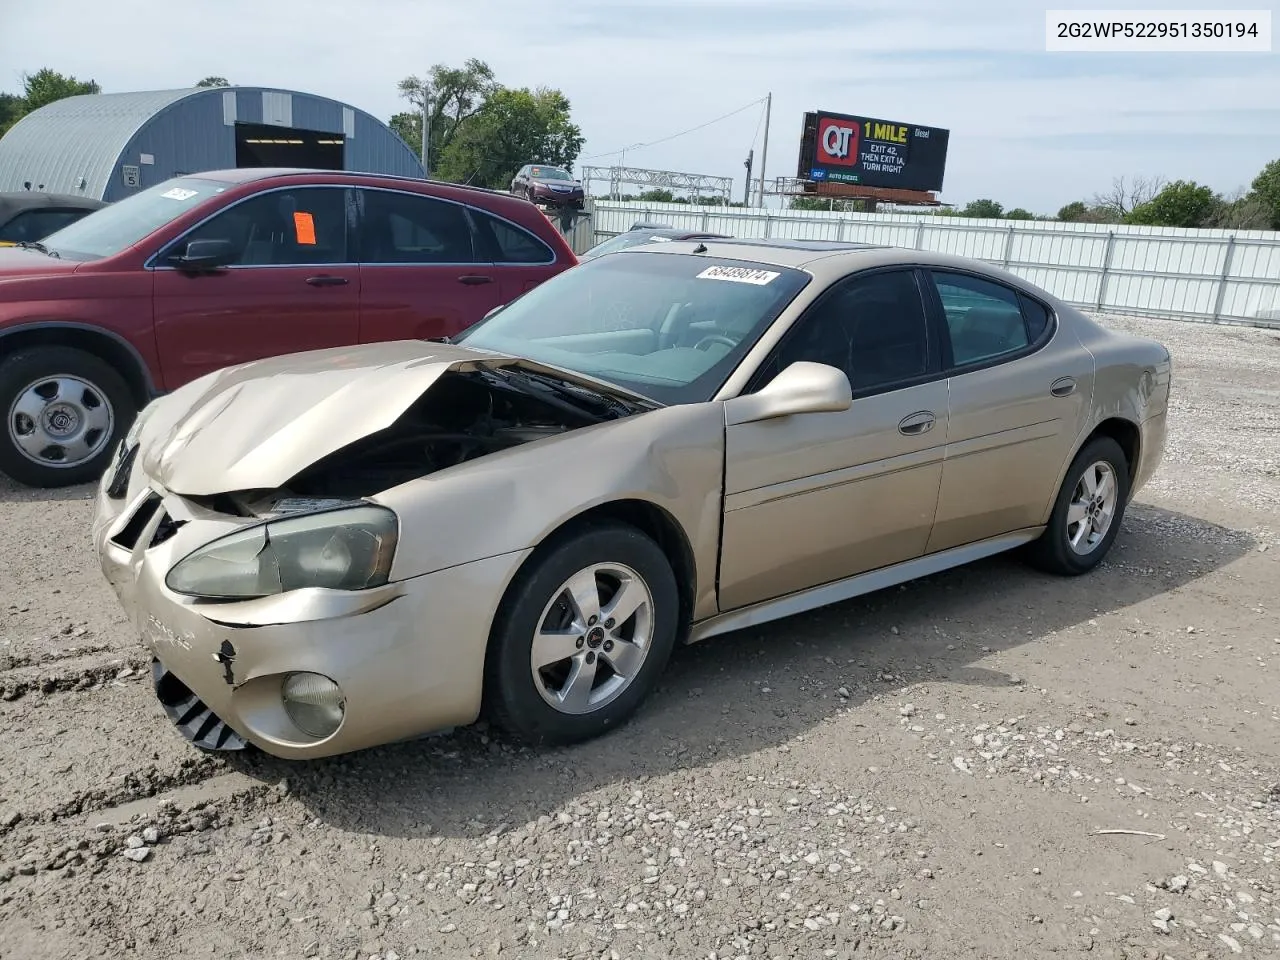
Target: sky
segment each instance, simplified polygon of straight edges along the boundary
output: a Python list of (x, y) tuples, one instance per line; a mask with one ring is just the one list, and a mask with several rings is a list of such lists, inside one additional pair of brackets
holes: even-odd
[[(301, 90), (348, 102), (385, 120), (405, 107), (395, 88), (400, 78), (473, 57), (486, 61), (506, 87), (548, 86), (562, 89), (587, 140), (579, 164), (608, 165), (622, 159), (634, 166), (734, 177), (735, 198), (741, 199), (748, 149), (761, 159), (765, 94), (773, 93), (766, 177), (795, 176), (803, 114), (824, 110), (949, 129), (950, 143), (942, 200), (959, 205), (983, 197), (1044, 214), (1107, 189), (1116, 176), (1196, 180), (1228, 194), (1247, 185), (1265, 163), (1280, 156), (1280, 45), (1271, 53), (1050, 53), (1045, 49), (1045, 6), (1025, 0), (368, 0), (222, 0), (214, 4), (160, 4), (135, 0), (0, 0), (0, 90), (18, 91), (22, 73), (45, 67), (98, 81), (105, 92), (185, 87), (210, 74), (238, 83)], [(1113, 9), (1127, 4), (1057, 0), (1054, 9)], [(1232, 4), (1270, 10), (1279, 31), (1274, 0)], [(1163, 9), (1214, 7), (1163, 0)]]

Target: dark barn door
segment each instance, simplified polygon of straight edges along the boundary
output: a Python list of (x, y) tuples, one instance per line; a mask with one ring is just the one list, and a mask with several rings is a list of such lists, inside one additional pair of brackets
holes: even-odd
[(236, 140), (236, 166), (240, 168), (287, 167), (332, 170), (344, 170), (344, 137), (340, 134), (240, 122), (235, 124)]

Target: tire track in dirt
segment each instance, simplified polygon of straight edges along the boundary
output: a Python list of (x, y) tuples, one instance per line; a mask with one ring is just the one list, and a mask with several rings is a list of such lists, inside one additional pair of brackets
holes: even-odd
[[(7, 759), (0, 769), (0, 841), (21, 824), (46, 823), (152, 796), (165, 791), (206, 780), (228, 769), (225, 758), (196, 750), (172, 728), (152, 696), (149, 680), (134, 670), (128, 678), (100, 681), (96, 687), (65, 694), (35, 695), (0, 704), (0, 727), (5, 730)], [(110, 668), (117, 677), (121, 667), (82, 670), (80, 683)]]
[(11, 669), (0, 671), (0, 700), (15, 701), (30, 693), (80, 692), (100, 688), (112, 682), (132, 679), (147, 673), (149, 659), (142, 655), (122, 656), (102, 656), (110, 648), (99, 648), (91, 650), (68, 651), (65, 656), (46, 656), (33, 663), (29, 658), (20, 658)]

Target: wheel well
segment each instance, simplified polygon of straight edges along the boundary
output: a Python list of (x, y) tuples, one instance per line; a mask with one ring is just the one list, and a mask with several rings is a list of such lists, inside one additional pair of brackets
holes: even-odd
[(57, 346), (79, 349), (91, 354), (111, 365), (125, 379), (140, 409), (152, 398), (149, 377), (139, 358), (127, 344), (108, 335), (91, 330), (65, 326), (50, 325), (22, 329), (0, 337), (0, 355), (41, 346)]
[(692, 548), (678, 522), (664, 509), (648, 501), (630, 499), (605, 503), (592, 508), (572, 518), (546, 538), (545, 543), (601, 521), (611, 521), (623, 523), (638, 529), (656, 542), (667, 558), (675, 576), (680, 597), (680, 630), (684, 630), (692, 618), (696, 592), (697, 573)]
[(1139, 428), (1130, 421), (1119, 418), (1106, 419), (1096, 427), (1090, 437), (1106, 436), (1115, 440), (1120, 446), (1126, 457), (1131, 483), (1137, 475), (1141, 441)]

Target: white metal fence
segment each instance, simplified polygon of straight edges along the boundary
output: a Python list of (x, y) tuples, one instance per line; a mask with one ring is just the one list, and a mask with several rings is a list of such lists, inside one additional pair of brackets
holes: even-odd
[[(1251, 230), (1207, 230), (1033, 221), (988, 220), (904, 214), (865, 214), (713, 207), (589, 199), (589, 234), (597, 243), (645, 220), (750, 239), (771, 237), (866, 242), (956, 254), (999, 264), (1068, 302), (1096, 311), (1280, 328), (1280, 232)], [(575, 248), (586, 238), (580, 231)]]

